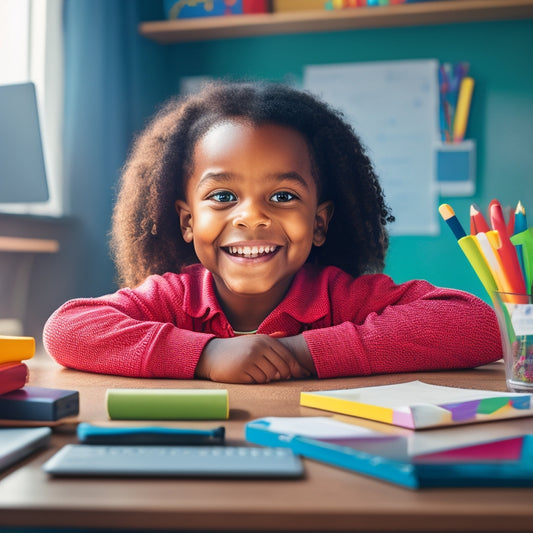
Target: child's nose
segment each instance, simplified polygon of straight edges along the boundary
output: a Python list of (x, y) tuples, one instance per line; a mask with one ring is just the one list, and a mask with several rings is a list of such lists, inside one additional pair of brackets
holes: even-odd
[(246, 202), (241, 205), (239, 209), (235, 212), (235, 216), (233, 220), (233, 227), (244, 227), (252, 229), (259, 226), (269, 227), (271, 223), (271, 220), (266, 211), (258, 202)]

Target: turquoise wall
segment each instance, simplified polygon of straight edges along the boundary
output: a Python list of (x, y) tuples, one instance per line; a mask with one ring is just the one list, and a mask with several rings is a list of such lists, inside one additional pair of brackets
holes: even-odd
[[(291, 82), (297, 85), (301, 83), (304, 65), (367, 61), (435, 58), (442, 62), (469, 61), (476, 82), (467, 137), (477, 139), (477, 192), (473, 197), (440, 198), (439, 202), (451, 203), (465, 228), (469, 226), (469, 204), (474, 201), (484, 210), (492, 198), (498, 198), (503, 206), (514, 207), (519, 200), (533, 212), (533, 20), (521, 20), (433, 26), (334, 32), (207, 41), (196, 43), (180, 43), (171, 46), (171, 80), (174, 90), (178, 90), (181, 76), (206, 75), (214, 77), (257, 78)], [(441, 221), (440, 235), (432, 237), (394, 236), (391, 241), (386, 270), (398, 283), (413, 278), (424, 278), (435, 284), (468, 290), (486, 299), (483, 288), (467, 262), (446, 225)]]

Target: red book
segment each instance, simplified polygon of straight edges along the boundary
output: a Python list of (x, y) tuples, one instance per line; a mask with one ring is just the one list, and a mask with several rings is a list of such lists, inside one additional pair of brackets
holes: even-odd
[(0, 364), (0, 395), (2, 395), (24, 387), (28, 379), (29, 373), (27, 365), (21, 362), (12, 362), (8, 363)]

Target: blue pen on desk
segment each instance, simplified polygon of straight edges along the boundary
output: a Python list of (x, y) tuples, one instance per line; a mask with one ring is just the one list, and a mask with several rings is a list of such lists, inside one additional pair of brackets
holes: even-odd
[(224, 444), (225, 430), (223, 426), (207, 430), (149, 426), (129, 427), (101, 427), (86, 423), (80, 423), (77, 428), (77, 435), (80, 441), (85, 444), (134, 445), (193, 445)]

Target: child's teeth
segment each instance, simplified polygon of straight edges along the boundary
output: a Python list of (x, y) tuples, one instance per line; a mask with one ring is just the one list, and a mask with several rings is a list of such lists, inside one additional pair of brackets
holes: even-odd
[(262, 254), (268, 254), (274, 252), (276, 246), (270, 246), (251, 246), (237, 247), (235, 246), (229, 247), (229, 250), (232, 254), (245, 256), (253, 258), (257, 257)]

